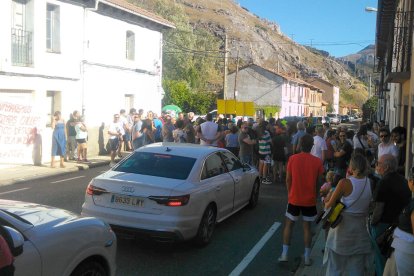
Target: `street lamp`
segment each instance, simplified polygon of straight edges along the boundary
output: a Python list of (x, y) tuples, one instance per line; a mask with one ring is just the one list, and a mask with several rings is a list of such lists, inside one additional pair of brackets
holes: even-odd
[(378, 12), (378, 9), (373, 7), (365, 7), (365, 11), (368, 12)]

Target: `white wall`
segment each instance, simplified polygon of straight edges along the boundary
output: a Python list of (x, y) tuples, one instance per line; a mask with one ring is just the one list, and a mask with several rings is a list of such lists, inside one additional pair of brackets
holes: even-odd
[[(98, 128), (102, 122), (110, 122), (113, 114), (125, 107), (125, 94), (134, 95), (134, 108), (142, 108), (146, 111), (151, 110), (159, 114), (161, 110), (161, 71), (162, 33), (106, 16), (89, 10), (85, 12), (83, 7), (57, 0), (33, 0), (29, 1), (32, 8), (32, 15), (29, 19), (33, 34), (33, 65), (26, 67), (11, 65), (11, 30), (12, 0), (0, 0), (0, 70), (8, 74), (0, 74), (0, 96), (21, 91), (28, 93), (40, 110), (44, 110), (44, 121), (50, 121), (46, 116), (46, 112), (49, 108), (46, 99), (47, 91), (57, 91), (59, 95), (57, 104), (65, 119), (69, 119), (69, 113), (74, 110), (85, 111), (86, 122), (90, 130)], [(61, 49), (60, 53), (50, 53), (46, 51), (46, 3), (60, 6), (60, 41)], [(125, 56), (126, 34), (127, 30), (135, 32), (135, 61), (127, 60)], [(43, 132), (44, 156), (50, 156), (51, 140), (50, 142), (51, 130), (44, 125)], [(93, 142), (98, 140), (92, 137)]]

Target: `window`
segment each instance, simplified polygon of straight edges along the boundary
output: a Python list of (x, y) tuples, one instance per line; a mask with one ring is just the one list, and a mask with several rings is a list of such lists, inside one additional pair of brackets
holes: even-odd
[(211, 155), (206, 159), (202, 172), (201, 179), (201, 180), (217, 176), (226, 172), (223, 162), (220, 156), (216, 153)]
[(226, 165), (228, 170), (231, 171), (237, 170), (244, 167), (243, 166), (242, 164), (232, 153), (224, 152), (222, 155), (225, 165)]
[(135, 58), (135, 34), (131, 31), (127, 31), (126, 34), (126, 58), (129, 60), (134, 60)]
[(146, 152), (136, 152), (131, 156), (124, 161), (114, 170), (122, 172), (161, 177), (168, 178), (183, 180), (187, 179), (191, 171), (196, 160), (195, 158), (186, 157), (167, 154), (163, 154)]
[(47, 4), (46, 27), (46, 48), (48, 51), (57, 53), (60, 52), (60, 10), (59, 6), (54, 5), (50, 4)]

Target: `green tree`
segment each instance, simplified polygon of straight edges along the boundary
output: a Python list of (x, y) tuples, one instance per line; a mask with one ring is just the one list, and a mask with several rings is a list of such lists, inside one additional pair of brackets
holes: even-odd
[(182, 81), (170, 80), (164, 80), (163, 85), (165, 93), (163, 100), (163, 106), (170, 104), (178, 105), (184, 112), (189, 112), (191, 111), (197, 114), (204, 114), (208, 111), (212, 109), (212, 105), (215, 101), (215, 94), (205, 92), (203, 93), (192, 92), (188, 83), (188, 82), (181, 80)]

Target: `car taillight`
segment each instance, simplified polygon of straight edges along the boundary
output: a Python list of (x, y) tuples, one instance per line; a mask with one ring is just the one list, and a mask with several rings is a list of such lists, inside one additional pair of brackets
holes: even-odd
[(149, 200), (150, 199), (156, 202), (161, 205), (169, 206), (173, 207), (182, 206), (186, 205), (189, 201), (190, 197), (190, 195), (183, 195), (181, 196), (149, 196)]
[(91, 195), (100, 195), (106, 193), (108, 193), (108, 191), (104, 189), (100, 188), (97, 187), (90, 184), (87, 186), (86, 193), (86, 194)]

